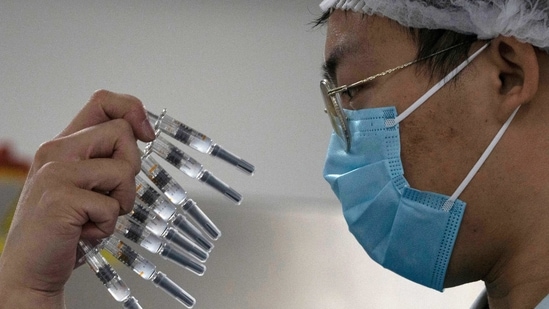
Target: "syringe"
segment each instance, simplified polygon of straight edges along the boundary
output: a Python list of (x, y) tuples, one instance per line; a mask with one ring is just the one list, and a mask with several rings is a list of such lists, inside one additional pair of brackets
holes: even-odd
[(178, 213), (175, 205), (180, 205), (183, 213), (189, 215), (211, 238), (215, 240), (219, 238), (221, 233), (217, 227), (191, 199), (187, 198), (186, 192), (182, 187), (178, 186), (182, 192), (177, 195), (184, 195), (185, 198), (176, 202), (172, 200), (166, 200), (165, 196), (147, 183), (147, 182), (137, 174), (136, 179), (136, 190), (138, 198), (142, 201), (164, 220), (174, 223), (175, 226), (185, 233), (207, 251), (211, 251), (213, 244), (204, 237), (197, 228), (182, 215)]
[(128, 299), (123, 302), (123, 307), (126, 309), (142, 309), (142, 308), (135, 297), (131, 296)]
[(131, 292), (129, 288), (111, 266), (100, 253), (97, 247), (94, 247), (89, 241), (83, 240), (79, 240), (79, 249), (83, 255), (87, 263), (115, 300), (124, 303), (125, 308), (133, 308), (137, 309), (141, 308), (135, 299), (131, 296)]
[(239, 157), (224, 149), (220, 146), (214, 143), (209, 137), (178, 121), (166, 114), (165, 108), (159, 116), (158, 116), (148, 111), (149, 120), (154, 125), (155, 129), (163, 132), (168, 135), (198, 151), (204, 153), (220, 158), (228, 163), (237, 167), (242, 171), (248, 174), (253, 174), (255, 170), (254, 166)]
[(193, 259), (180, 252), (164, 241), (159, 237), (147, 231), (145, 228), (127, 220), (122, 220), (125, 218), (121, 217), (117, 220), (116, 230), (126, 238), (153, 253), (157, 253), (166, 259), (171, 261), (202, 277), (206, 270), (204, 265), (194, 261)]
[[(142, 157), (142, 170), (153, 183), (173, 201), (177, 201), (176, 204), (179, 204), (187, 195), (183, 196), (176, 186), (180, 187), (157, 161), (152, 157), (149, 148), (148, 152), (144, 153)], [(242, 200), (242, 195), (224, 183), (209, 172), (205, 170), (202, 170), (199, 177), (200, 180), (208, 184), (220, 192), (229, 199), (237, 204), (240, 204)], [(177, 160), (172, 158), (172, 161)]]
[[(185, 202), (180, 205), (181, 209), (185, 214), (189, 214), (194, 221), (198, 223), (202, 228), (212, 239), (217, 240), (221, 236), (221, 232), (213, 222), (206, 216), (198, 206), (195, 201), (191, 199), (187, 199)], [(183, 218), (177, 218), (172, 223), (177, 226), (181, 225), (186, 226), (187, 224), (183, 222), (180, 223), (177, 219), (186, 220), (185, 217), (181, 216)]]
[(110, 236), (102, 241), (101, 246), (117, 259), (130, 268), (141, 277), (152, 282), (158, 287), (184, 305), (189, 308), (193, 307), (196, 301), (192, 296), (161, 272), (156, 270), (156, 265), (149, 261), (123, 242), (114, 236)]
[(145, 174), (153, 183), (156, 187), (168, 197), (171, 202), (177, 205), (182, 202), (187, 198), (187, 194), (185, 190), (174, 180), (164, 168), (155, 160), (150, 155), (144, 154), (142, 157), (142, 162), (141, 169)]
[(165, 220), (169, 221), (171, 217), (175, 214), (177, 210), (175, 205), (170, 201), (166, 199), (163, 195), (154, 188), (147, 183), (140, 175), (137, 175), (135, 179), (136, 183), (136, 189), (137, 197), (149, 206), (156, 213)]
[(160, 136), (158, 136), (154, 141), (148, 144), (144, 154), (153, 152), (172, 165), (177, 168), (191, 178), (197, 179), (207, 184), (234, 202), (240, 204), (242, 200), (242, 195), (219, 179), (210, 172), (204, 168), (202, 164), (197, 161)]
[(140, 205), (142, 203), (137, 200), (132, 211), (128, 214), (126, 216), (129, 220), (139, 225), (144, 226), (155, 235), (168, 240), (177, 245), (182, 249), (190, 254), (204, 263), (210, 254), (173, 228), (169, 226), (165, 220), (150, 213), (147, 209)]
[[(138, 199), (142, 201), (145, 205), (151, 209), (160, 217), (170, 223), (173, 223), (176, 227), (187, 235), (204, 249), (209, 252), (210, 252), (214, 245), (184, 216), (177, 212), (177, 208), (173, 203), (166, 199), (164, 195), (148, 184), (144, 179), (137, 175), (136, 178), (136, 191)], [(196, 209), (190, 208), (188, 211), (182, 208), (183, 212), (190, 215), (195, 221), (201, 225), (202, 229), (208, 232), (212, 231), (219, 238), (220, 233), (216, 226), (211, 221), (197, 206)]]

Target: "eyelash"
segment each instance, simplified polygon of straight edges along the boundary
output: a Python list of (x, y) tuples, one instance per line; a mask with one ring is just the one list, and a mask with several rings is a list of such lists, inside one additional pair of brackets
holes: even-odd
[(341, 93), (346, 96), (347, 96), (348, 99), (351, 100), (359, 93), (362, 88), (361, 86), (357, 86), (346, 90)]

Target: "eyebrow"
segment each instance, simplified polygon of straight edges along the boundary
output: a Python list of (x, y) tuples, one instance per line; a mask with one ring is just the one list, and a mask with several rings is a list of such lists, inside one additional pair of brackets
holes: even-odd
[(325, 61), (322, 65), (322, 72), (324, 78), (331, 81), (335, 83), (337, 80), (336, 75), (337, 69), (341, 63), (349, 54), (354, 53), (358, 50), (358, 44), (354, 43), (347, 42), (342, 44), (338, 45), (331, 51), (329, 55)]
[(328, 80), (332, 82), (335, 82), (335, 72), (337, 68), (339, 62), (339, 58), (333, 57), (332, 56), (326, 60), (322, 65), (322, 72), (323, 78)]

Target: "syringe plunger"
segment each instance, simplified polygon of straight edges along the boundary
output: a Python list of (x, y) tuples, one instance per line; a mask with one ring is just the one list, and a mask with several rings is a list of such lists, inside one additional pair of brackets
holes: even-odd
[(198, 179), (203, 182), (207, 184), (221, 193), (235, 203), (239, 205), (242, 201), (242, 195), (232, 188), (208, 171), (204, 170), (200, 177)]
[(192, 308), (196, 302), (194, 298), (170, 279), (165, 274), (161, 272), (157, 272), (155, 277), (151, 280), (156, 286), (164, 291), (173, 297), (188, 308)]
[(142, 308), (135, 297), (132, 296), (127, 299), (127, 300), (123, 302), (123, 307), (126, 309), (142, 309)]
[(189, 237), (197, 244), (202, 248), (208, 252), (210, 252), (214, 246), (186, 217), (180, 214), (177, 214), (172, 222), (172, 223), (176, 228), (184, 233)]
[(181, 207), (184, 213), (189, 215), (212, 239), (217, 240), (221, 236), (221, 232), (218, 227), (214, 224), (198, 206), (192, 199), (188, 199), (185, 203), (181, 205)]
[(161, 251), (159, 253), (162, 257), (173, 262), (182, 267), (196, 274), (197, 275), (201, 276), (205, 273), (206, 269), (204, 265), (194, 261), (194, 260), (175, 249), (170, 246), (169, 244), (165, 244)]
[(237, 167), (242, 171), (248, 174), (253, 175), (255, 168), (253, 165), (230, 152), (224, 149), (220, 146), (214, 143), (211, 153), (211, 155), (219, 158), (223, 160), (228, 163)]
[(169, 228), (166, 233), (167, 234), (163, 237), (168, 240), (172, 243), (183, 249), (183, 251), (187, 252), (191, 255), (199, 260), (199, 261), (204, 262), (208, 259), (209, 255), (204, 249), (197, 245), (186, 237), (173, 228)]

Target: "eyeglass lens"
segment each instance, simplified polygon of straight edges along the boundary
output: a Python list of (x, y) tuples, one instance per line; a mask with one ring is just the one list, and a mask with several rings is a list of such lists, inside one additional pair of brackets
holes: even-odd
[(325, 107), (330, 119), (334, 131), (340, 138), (348, 150), (349, 144), (349, 139), (347, 129), (347, 125), (338, 97), (339, 94), (330, 95), (328, 94), (333, 85), (327, 80), (322, 80), (320, 86), (321, 90), (324, 101)]

